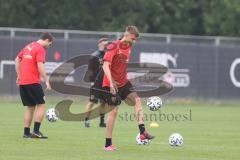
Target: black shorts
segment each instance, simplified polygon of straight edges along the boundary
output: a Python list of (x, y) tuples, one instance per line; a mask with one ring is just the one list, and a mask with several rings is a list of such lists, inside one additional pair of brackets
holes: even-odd
[(125, 85), (119, 88), (118, 87), (118, 92), (122, 100), (125, 100), (130, 93), (135, 92), (131, 83), (128, 81)]
[(98, 92), (100, 91), (97, 91), (94, 85), (90, 87), (90, 92), (89, 101), (94, 103), (97, 104), (100, 100), (100, 103), (105, 103), (105, 101), (101, 98), (103, 97), (99, 96)]
[(29, 106), (30, 107), (35, 106), (39, 104), (45, 104), (44, 96), (45, 98), (45, 96), (41, 85), (36, 83), (36, 84), (21, 85), (19, 86), (21, 99), (22, 100), (22, 104), (25, 106)]
[(105, 93), (103, 93), (104, 97), (103, 95), (104, 98), (102, 99), (106, 100), (104, 101), (110, 105), (120, 105), (122, 99), (123, 100), (125, 100), (130, 93), (135, 92), (131, 83), (128, 81), (125, 85), (119, 88), (118, 87), (118, 92), (116, 96), (117, 101), (121, 101), (119, 102), (116, 102), (116, 103), (112, 101), (113, 96), (114, 97), (111, 93), (110, 95), (110, 88), (108, 87), (104, 87)]

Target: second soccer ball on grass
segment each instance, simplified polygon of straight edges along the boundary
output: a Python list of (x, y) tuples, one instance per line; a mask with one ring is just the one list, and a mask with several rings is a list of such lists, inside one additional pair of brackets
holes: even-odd
[(162, 104), (162, 99), (160, 97), (156, 96), (151, 96), (153, 97), (149, 97), (147, 100), (147, 108), (148, 106), (149, 110), (153, 111), (156, 111), (160, 109), (161, 108), (163, 103)]

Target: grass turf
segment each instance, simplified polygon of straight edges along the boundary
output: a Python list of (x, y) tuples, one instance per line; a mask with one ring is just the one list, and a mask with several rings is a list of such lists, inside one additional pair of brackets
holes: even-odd
[[(0, 115), (0, 160), (41, 160), (45, 159), (50, 160), (104, 160), (108, 159), (115, 160), (128, 160), (135, 159), (140, 160), (153, 159), (176, 160), (237, 160), (240, 156), (240, 129), (239, 125), (240, 117), (240, 107), (235, 105), (219, 105), (217, 106), (205, 103), (201, 104), (190, 104), (186, 105), (176, 104), (167, 104), (160, 109), (162, 114), (160, 118), (159, 112), (151, 112), (144, 108), (147, 114), (145, 116), (146, 122), (146, 126), (149, 132), (156, 136), (150, 145), (144, 146), (136, 145), (135, 140), (138, 130), (136, 123), (130, 115), (134, 110), (130, 107), (121, 104), (114, 132), (113, 143), (118, 147), (118, 151), (111, 153), (103, 151), (103, 146), (105, 142), (105, 129), (98, 127), (99, 119), (91, 120), (91, 128), (84, 128), (83, 122), (68, 122), (59, 120), (57, 123), (50, 123), (45, 120), (41, 127), (42, 132), (49, 136), (48, 140), (30, 139), (22, 139), (23, 117), (24, 109), (20, 103), (6, 102), (1, 102), (0, 105), (1, 110)], [(184, 139), (184, 144), (180, 147), (172, 147), (168, 145), (168, 137), (172, 132), (177, 132), (181, 133)], [(85, 103), (79, 104), (75, 103), (71, 109), (72, 113), (80, 113), (84, 108)], [(156, 118), (159, 124), (159, 128), (149, 128), (150, 118)], [(156, 113), (155, 117), (150, 117), (150, 113)], [(54, 103), (46, 105), (47, 107), (54, 106)], [(176, 118), (173, 120), (173, 114)], [(165, 114), (165, 120), (163, 114)]]

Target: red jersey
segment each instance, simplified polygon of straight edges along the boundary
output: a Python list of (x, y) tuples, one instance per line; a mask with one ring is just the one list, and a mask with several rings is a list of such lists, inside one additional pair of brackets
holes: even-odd
[[(119, 40), (117, 40), (108, 45), (107, 50), (105, 53), (103, 60), (111, 63), (110, 68), (111, 74), (113, 79), (117, 84), (118, 87), (122, 87), (123, 86), (128, 82), (127, 75), (127, 64), (129, 61), (131, 49), (131, 46), (127, 43), (122, 42)], [(110, 83), (106, 75), (104, 75), (103, 82), (102, 86), (110, 86)]]
[(21, 60), (20, 65), (20, 79), (19, 84), (22, 85), (37, 83), (40, 83), (40, 73), (39, 73), (37, 64), (38, 62), (42, 62), (45, 63), (45, 60), (46, 52), (43, 46), (36, 42), (32, 42), (26, 46), (19, 52), (18, 56)]

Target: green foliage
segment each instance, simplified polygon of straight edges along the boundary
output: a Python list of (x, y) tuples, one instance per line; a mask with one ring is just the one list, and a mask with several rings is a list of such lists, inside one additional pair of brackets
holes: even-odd
[(213, 35), (236, 36), (240, 35), (239, 22), (238, 18), (240, 15), (240, 1), (232, 0), (178, 0), (173, 0), (169, 1), (163, 0), (124, 0), (118, 1), (96, 0), (23, 0), (19, 1), (11, 0), (6, 1), (0, 0), (0, 26), (5, 27), (19, 27), (42, 28), (69, 29), (89, 30), (114, 31), (122, 31), (126, 25), (133, 24), (138, 26), (141, 32), (160, 33), (185, 34), (198, 35)]
[(240, 34), (240, 30), (239, 26), (240, 24), (239, 20), (240, 14), (240, 1), (230, 0), (214, 0), (216, 1), (211, 1), (205, 9), (204, 15), (205, 23), (204, 25), (205, 27), (206, 34), (210, 35), (214, 35), (233, 36), (239, 36)]

